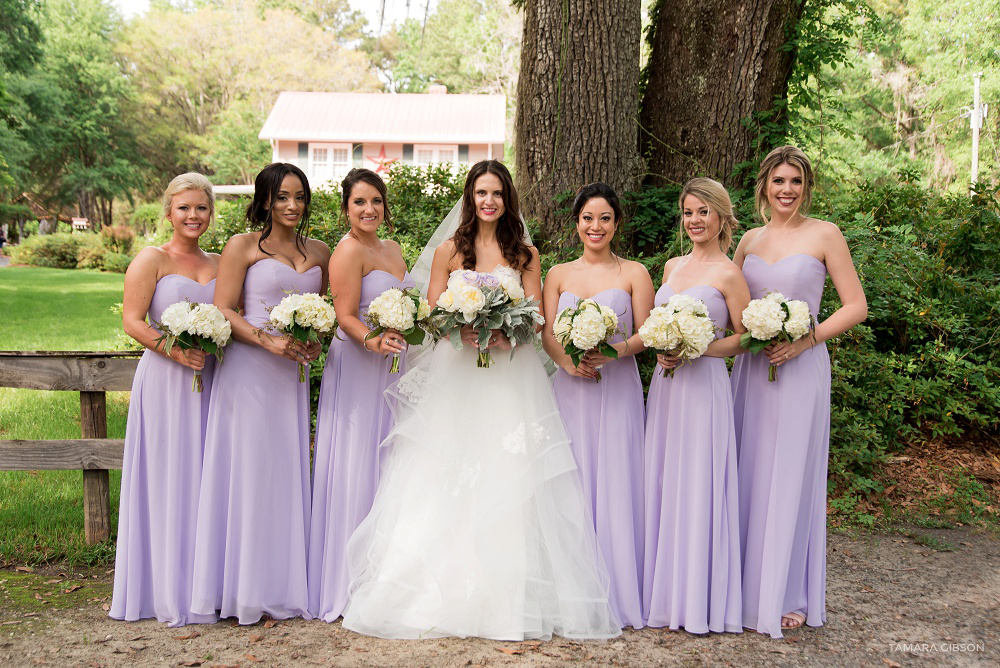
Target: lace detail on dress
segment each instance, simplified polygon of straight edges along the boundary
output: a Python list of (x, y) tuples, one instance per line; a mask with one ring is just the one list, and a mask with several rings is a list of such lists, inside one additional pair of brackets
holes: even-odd
[(530, 434), (524, 422), (521, 422), (515, 429), (507, 434), (503, 440), (503, 446), (506, 451), (512, 454), (519, 454), (526, 455), (528, 450), (529, 445), (535, 447), (542, 445), (550, 440), (550, 430), (539, 422), (532, 422), (530, 430)]
[(428, 375), (426, 371), (416, 368), (403, 376), (396, 385), (396, 389), (399, 394), (413, 404), (418, 404), (422, 403), (426, 395), (428, 384)]
[(474, 466), (464, 465), (456, 480), (456, 485), (451, 492), (453, 497), (457, 497), (461, 493), (463, 488), (470, 489), (474, 487), (480, 476), (481, 472), (481, 464), (477, 463)]

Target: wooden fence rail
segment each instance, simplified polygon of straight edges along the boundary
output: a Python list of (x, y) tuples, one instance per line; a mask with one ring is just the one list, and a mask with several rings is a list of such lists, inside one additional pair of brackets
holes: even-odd
[(122, 468), (124, 440), (107, 438), (106, 391), (130, 391), (140, 352), (45, 351), (0, 351), (0, 387), (42, 390), (79, 391), (81, 406), (81, 440), (0, 440), (0, 470), (83, 470), (85, 538), (88, 545), (110, 539), (111, 526), (109, 470)]

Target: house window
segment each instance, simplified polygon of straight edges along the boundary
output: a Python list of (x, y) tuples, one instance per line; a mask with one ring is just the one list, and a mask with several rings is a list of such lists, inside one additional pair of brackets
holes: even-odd
[(426, 166), (436, 163), (446, 163), (457, 164), (458, 145), (414, 145), (415, 164), (419, 166)]
[(310, 143), (308, 175), (312, 185), (319, 187), (333, 181), (340, 181), (349, 171), (351, 164), (351, 144)]

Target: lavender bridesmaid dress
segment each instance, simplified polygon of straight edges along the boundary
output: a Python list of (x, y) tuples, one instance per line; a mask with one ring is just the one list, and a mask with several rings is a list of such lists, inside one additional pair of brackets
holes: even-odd
[[(310, 437), (308, 380), (300, 383), (297, 363), (253, 345), (234, 341), (229, 347), (213, 385), (205, 445), (205, 460), (196, 537), (192, 610), (207, 614), (220, 610), (222, 617), (237, 617), (240, 624), (254, 624), (266, 613), (276, 620), (308, 615), (306, 577), (307, 534), (310, 515), (309, 477)], [(319, 292), (323, 273), (318, 265), (300, 274), (286, 264), (268, 257), (248, 267), (244, 284), (245, 319), (256, 327), (268, 320), (268, 308), (277, 304), (288, 291)]]
[[(765, 354), (739, 356), (733, 369), (734, 415), (739, 453), (739, 477), (743, 570), (744, 626), (781, 638), (781, 615), (790, 612), (803, 613), (809, 626), (821, 626), (825, 621), (827, 460), (829, 447), (830, 367), (826, 344), (817, 345), (779, 367), (777, 382), (768, 382), (768, 360)], [(808, 254), (793, 254), (771, 265), (752, 253), (745, 258), (743, 269), (753, 299), (775, 291), (807, 302), (813, 315), (817, 314), (827, 274), (825, 264)]]
[[(401, 361), (399, 374), (389, 374), (391, 359), (363, 349), (362, 345), (342, 334), (331, 343), (322, 380), (316, 429), (315, 465), (308, 573), (310, 614), (331, 623), (341, 615), (347, 603), (349, 579), (346, 558), (346, 547), (349, 538), (371, 509), (379, 477), (379, 446), (392, 427), (392, 416), (383, 391), (405, 372), (405, 356)], [(415, 285), (407, 273), (401, 281), (388, 272), (374, 270), (362, 277), (359, 310), (362, 317), (372, 300), (390, 288), (406, 289)]]
[[(725, 359), (704, 356), (677, 368), (672, 379), (657, 367), (648, 393), (645, 450), (646, 533), (643, 602), (648, 625), (654, 627), (683, 628), (691, 633), (742, 632), (741, 607), (738, 496), (736, 462), (736, 445), (732, 415), (733, 402)], [(681, 292), (704, 302), (720, 336), (730, 320), (724, 295), (712, 286), (698, 285)], [(655, 304), (665, 303), (675, 292), (665, 283), (656, 294)]]
[[(644, 416), (642, 389), (635, 356), (609, 362), (601, 370), (601, 382), (574, 377), (559, 369), (553, 377), (553, 389), (581, 476), (585, 495), (589, 503), (599, 545), (610, 576), (610, 604), (621, 625), (643, 628), (642, 605), (643, 506), (642, 491), (642, 449)], [(594, 300), (613, 309), (624, 332), (631, 334), (633, 330), (632, 299), (628, 292), (616, 288), (603, 291), (593, 296)], [(559, 297), (558, 310), (576, 305), (578, 296), (564, 291)], [(613, 342), (624, 340), (620, 333)]]
[[(131, 621), (154, 617), (170, 626), (217, 621), (213, 610), (203, 616), (190, 611), (190, 600), (195, 524), (197, 517), (205, 431), (215, 358), (208, 358), (203, 374), (204, 393), (192, 392), (193, 370), (147, 349), (139, 362), (132, 386), (124, 451), (113, 597), (109, 614), (114, 619)], [(167, 274), (157, 281), (148, 312), (149, 321), (157, 321), (168, 306), (181, 301), (212, 302), (215, 280), (204, 285), (179, 274)]]

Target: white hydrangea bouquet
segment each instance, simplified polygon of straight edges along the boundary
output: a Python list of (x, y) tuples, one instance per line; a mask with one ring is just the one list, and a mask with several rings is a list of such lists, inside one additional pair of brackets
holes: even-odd
[[(684, 294), (675, 294), (663, 305), (653, 309), (639, 330), (640, 338), (647, 347), (669, 355), (677, 356), (684, 362), (696, 359), (704, 354), (710, 344), (715, 338), (716, 328), (703, 301)], [(668, 369), (667, 374), (672, 378), (676, 369)]]
[(472, 325), (477, 332), (479, 352), (477, 363), (477, 368), (489, 368), (493, 362), (490, 352), (486, 349), (491, 336), (491, 330), (501, 330), (508, 338), (513, 346), (511, 352), (512, 358), (515, 346), (533, 343), (535, 335), (535, 326), (543, 324), (544, 320), (539, 311), (537, 300), (527, 300), (516, 271), (505, 267), (489, 273), (482, 273), (470, 270), (456, 270), (451, 273), (446, 290), (440, 296), (430, 318), (431, 330), (437, 340), (447, 335), (456, 350), (462, 349), (461, 328), (465, 325)]
[[(389, 288), (371, 302), (364, 318), (372, 331), (365, 337), (365, 341), (380, 335), (388, 329), (399, 331), (409, 345), (419, 345), (424, 341), (427, 322), (431, 312), (429, 302), (420, 296), (419, 290), (413, 288), (403, 290), (396, 288)], [(397, 373), (399, 369), (399, 358), (394, 354), (389, 373)]]
[[(553, 325), (553, 334), (575, 365), (579, 365), (582, 358), (588, 351), (595, 350), (609, 358), (618, 359), (618, 353), (611, 345), (611, 341), (619, 330), (618, 318), (612, 309), (591, 299), (579, 299), (575, 306), (566, 308), (558, 314)], [(598, 370), (596, 381), (600, 381), (601, 375)]]
[[(165, 353), (169, 355), (175, 344), (182, 349), (199, 349), (216, 357), (221, 364), (224, 353), (224, 347), (231, 341), (231, 325), (219, 308), (210, 303), (193, 303), (188, 300), (169, 305), (161, 314), (160, 321), (152, 323), (163, 334), (155, 341), (158, 345), (162, 342)], [(192, 385), (192, 391), (203, 392), (203, 382), (201, 371), (195, 370)]]
[[(315, 293), (289, 293), (270, 310), (270, 319), (266, 325), (274, 330), (304, 343), (318, 342), (335, 332), (337, 324), (334, 308), (329, 300)], [(299, 381), (305, 383), (307, 363), (299, 366)]]
[[(762, 298), (752, 300), (744, 310), (741, 319), (747, 331), (741, 335), (740, 346), (755, 355), (769, 345), (782, 340), (793, 342), (811, 332), (815, 323), (807, 303), (801, 300), (790, 300), (778, 292), (773, 292)], [(770, 364), (768, 378), (771, 383), (777, 380), (777, 367)]]

